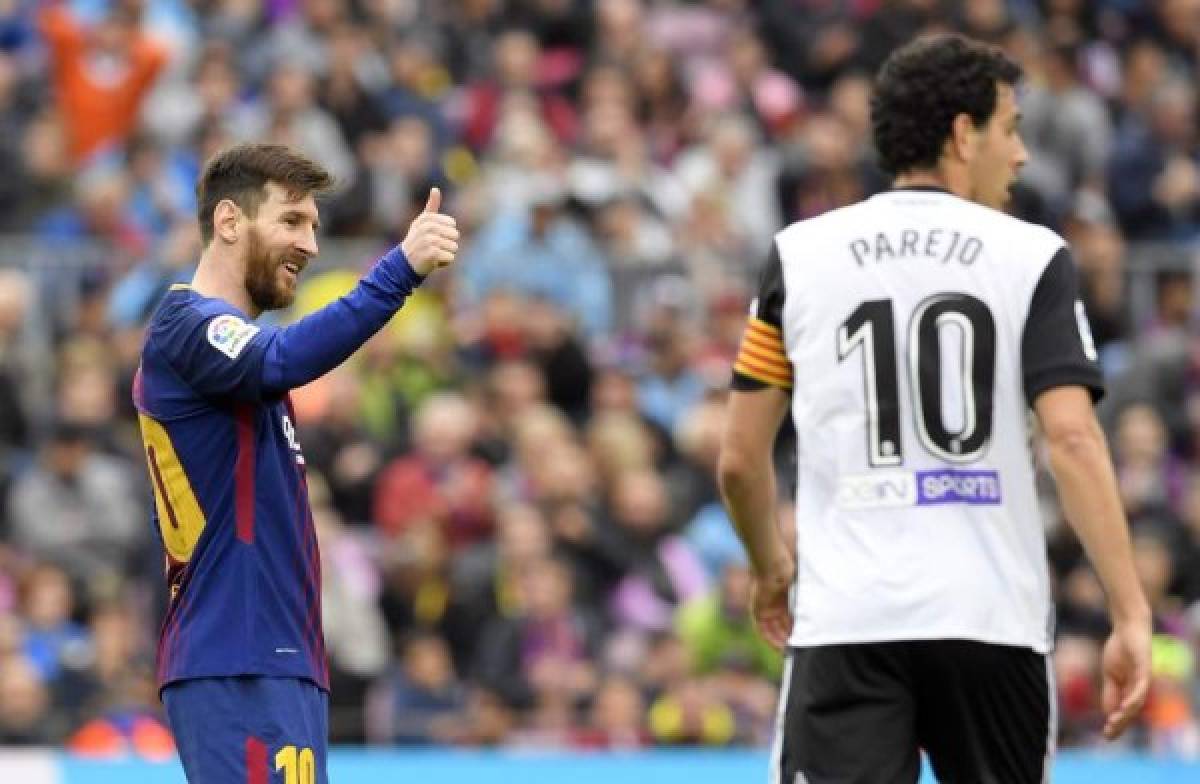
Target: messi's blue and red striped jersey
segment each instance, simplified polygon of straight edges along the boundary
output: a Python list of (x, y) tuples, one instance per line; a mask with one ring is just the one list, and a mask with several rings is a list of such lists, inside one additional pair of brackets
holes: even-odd
[(166, 553), (170, 600), (158, 643), (158, 680), (160, 687), (187, 678), (248, 675), (301, 677), (328, 690), (328, 672), (321, 626), (319, 551), (307, 495), (304, 461), (287, 392), (338, 365), (388, 320), (420, 280), (398, 249), (386, 255), (352, 293), (289, 327), (258, 326), (228, 302), (203, 296), (185, 285), (171, 288), (150, 320), (133, 391), (155, 497), (155, 524)]

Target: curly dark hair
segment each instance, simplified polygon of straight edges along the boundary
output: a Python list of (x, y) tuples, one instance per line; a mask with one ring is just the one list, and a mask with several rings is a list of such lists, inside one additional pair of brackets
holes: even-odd
[(998, 84), (1016, 85), (1022, 74), (1021, 67), (996, 47), (956, 34), (936, 34), (919, 38), (893, 52), (879, 70), (871, 103), (871, 118), (873, 137), (882, 168), (893, 175), (935, 167), (951, 131), (954, 118), (963, 112), (969, 115), (977, 128), (985, 125), (995, 110)]

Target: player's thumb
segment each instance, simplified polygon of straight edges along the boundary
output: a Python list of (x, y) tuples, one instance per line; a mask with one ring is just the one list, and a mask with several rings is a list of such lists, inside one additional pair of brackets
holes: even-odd
[(440, 210), (441, 202), (441, 190), (437, 187), (433, 187), (430, 191), (423, 213), (436, 213)]

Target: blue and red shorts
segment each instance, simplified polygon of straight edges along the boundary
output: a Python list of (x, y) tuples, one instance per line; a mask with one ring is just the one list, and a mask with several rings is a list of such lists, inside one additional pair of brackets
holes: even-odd
[(327, 784), (326, 759), (328, 731), (328, 694), (307, 679), (281, 677), (241, 676), (188, 679), (169, 684), (161, 692), (188, 784)]

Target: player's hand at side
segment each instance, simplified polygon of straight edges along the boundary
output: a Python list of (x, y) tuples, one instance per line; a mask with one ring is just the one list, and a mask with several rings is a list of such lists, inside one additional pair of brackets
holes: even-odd
[(1102, 661), (1103, 675), (1102, 705), (1106, 718), (1103, 734), (1110, 741), (1120, 736), (1139, 714), (1147, 696), (1151, 673), (1151, 630), (1149, 622), (1130, 622), (1116, 625), (1104, 648)]
[(792, 616), (789, 592), (795, 576), (795, 562), (789, 553), (776, 558), (768, 568), (760, 574), (755, 574), (752, 607), (755, 620), (760, 634), (776, 649), (782, 649), (786, 644), (792, 628)]
[(423, 276), (427, 275), (434, 270), (454, 262), (458, 248), (459, 233), (454, 218), (440, 213), (441, 201), (441, 190), (435, 187), (431, 190), (422, 213), (413, 222), (400, 246), (414, 271)]

